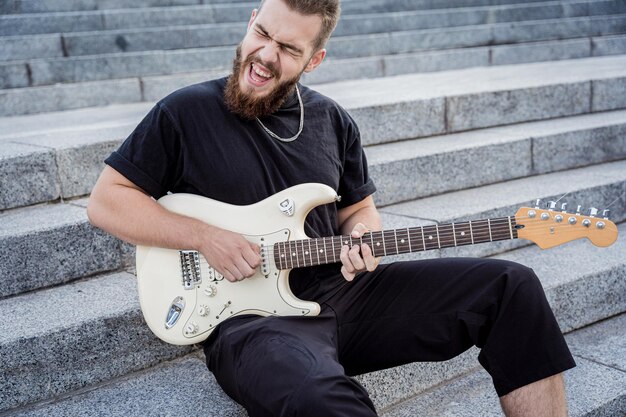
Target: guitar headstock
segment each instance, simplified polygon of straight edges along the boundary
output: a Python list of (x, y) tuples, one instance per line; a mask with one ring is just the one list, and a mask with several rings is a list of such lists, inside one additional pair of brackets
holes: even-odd
[(616, 225), (605, 217), (601, 218), (594, 216), (598, 213), (596, 209), (592, 209), (591, 214), (586, 216), (578, 212), (574, 214), (564, 211), (557, 211), (554, 204), (548, 209), (521, 207), (514, 216), (518, 227), (517, 233), (519, 238), (530, 240), (543, 249), (554, 247), (570, 241), (582, 238), (587, 238), (595, 245), (601, 247), (609, 246), (616, 241), (618, 233)]

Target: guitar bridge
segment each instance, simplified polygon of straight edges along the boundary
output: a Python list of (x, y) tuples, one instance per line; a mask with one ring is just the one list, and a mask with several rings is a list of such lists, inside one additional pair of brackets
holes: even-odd
[(179, 251), (180, 257), (182, 281), (183, 287), (188, 290), (194, 289), (202, 281), (200, 271), (200, 260), (199, 253), (195, 251), (182, 250), (184, 251)]

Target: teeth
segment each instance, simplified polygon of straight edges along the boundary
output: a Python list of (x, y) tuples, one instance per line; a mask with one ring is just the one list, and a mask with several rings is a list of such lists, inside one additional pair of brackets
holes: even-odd
[(266, 72), (261, 70), (254, 64), (252, 64), (252, 67), (255, 73), (265, 78), (269, 78), (272, 76), (271, 73)]

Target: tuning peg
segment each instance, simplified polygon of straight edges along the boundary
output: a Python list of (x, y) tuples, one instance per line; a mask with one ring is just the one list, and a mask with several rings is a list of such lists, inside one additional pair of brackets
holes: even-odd
[(536, 199), (535, 206), (536, 209), (540, 209), (540, 207), (542, 200), (540, 199)]
[(592, 217), (596, 216), (598, 212), (598, 209), (593, 207), (592, 206), (589, 210), (589, 216)]
[(567, 205), (568, 205), (567, 203), (563, 203), (561, 206), (561, 210), (562, 212), (566, 212), (567, 210)]
[(576, 214), (579, 215), (580, 215), (581, 209), (582, 209), (582, 205), (578, 205), (576, 210)]
[(549, 210), (552, 211), (556, 208), (557, 203), (554, 201), (550, 201), (549, 204)]
[(605, 209), (603, 212), (603, 217), (604, 219), (608, 219), (610, 214), (610, 210), (609, 209)]

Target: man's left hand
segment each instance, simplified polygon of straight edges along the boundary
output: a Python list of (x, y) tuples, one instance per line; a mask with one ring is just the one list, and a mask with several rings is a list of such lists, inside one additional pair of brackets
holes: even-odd
[[(357, 274), (366, 270), (371, 271), (375, 270), (381, 258), (375, 258), (370, 247), (365, 243), (360, 245), (356, 244), (350, 248), (348, 245), (343, 245), (341, 249), (340, 258), (342, 265), (341, 272), (345, 279), (351, 282)], [(352, 238), (361, 238), (366, 233), (370, 231), (363, 223), (357, 223), (351, 233)]]

